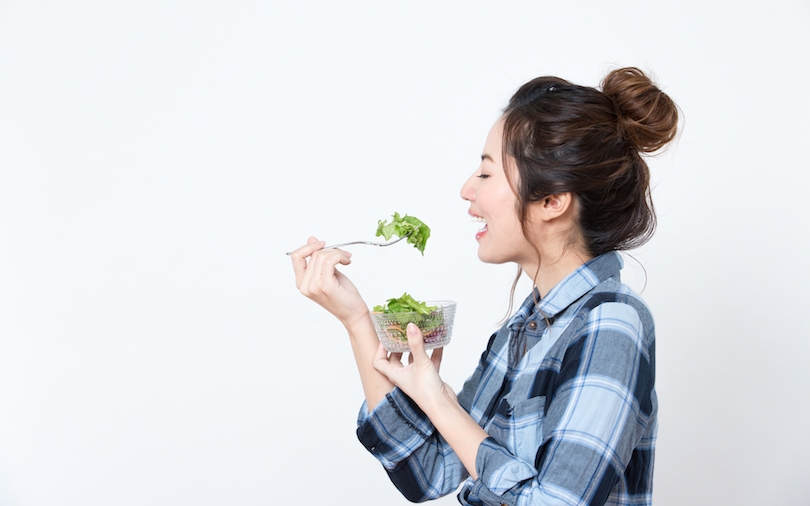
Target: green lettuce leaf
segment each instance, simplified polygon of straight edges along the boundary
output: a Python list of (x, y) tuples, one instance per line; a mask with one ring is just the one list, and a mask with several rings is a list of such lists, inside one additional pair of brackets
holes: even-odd
[[(410, 322), (415, 323), (420, 329), (423, 335), (430, 339), (436, 339), (444, 325), (444, 315), (439, 306), (429, 306), (424, 302), (418, 301), (405, 292), (402, 297), (389, 299), (384, 305), (378, 305), (373, 308), (373, 312), (386, 314), (385, 330), (388, 336), (403, 342), (407, 342), (407, 327)], [(446, 330), (442, 335), (446, 335)]]
[(391, 298), (383, 305), (378, 305), (373, 308), (374, 312), (387, 313), (398, 313), (415, 312), (421, 314), (428, 314), (437, 309), (439, 306), (429, 306), (424, 302), (418, 301), (405, 292), (400, 298)]
[(417, 218), (408, 215), (402, 216), (395, 212), (390, 223), (386, 220), (379, 220), (376, 236), (383, 236), (385, 240), (389, 240), (395, 235), (399, 237), (407, 237), (407, 243), (414, 245), (424, 256), (424, 251), (426, 243), (430, 235), (430, 228)]

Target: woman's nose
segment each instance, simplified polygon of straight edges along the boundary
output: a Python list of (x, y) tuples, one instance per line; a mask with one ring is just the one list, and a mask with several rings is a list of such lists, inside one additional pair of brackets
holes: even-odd
[(460, 195), (461, 198), (466, 201), (472, 201), (474, 198), (474, 191), (471, 183), (472, 175), (463, 185), (461, 188)]

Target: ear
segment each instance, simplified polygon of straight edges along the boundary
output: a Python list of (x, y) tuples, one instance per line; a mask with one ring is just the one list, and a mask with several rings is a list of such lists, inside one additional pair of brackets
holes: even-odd
[(540, 218), (544, 221), (550, 221), (565, 215), (574, 208), (574, 200), (572, 192), (564, 192), (547, 196), (539, 202), (540, 206)]

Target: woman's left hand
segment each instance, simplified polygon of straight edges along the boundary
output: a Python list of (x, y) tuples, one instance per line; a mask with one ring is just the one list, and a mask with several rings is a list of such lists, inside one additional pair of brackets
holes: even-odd
[(407, 328), (407, 335), (410, 351), (407, 365), (401, 364), (402, 353), (388, 353), (381, 343), (373, 362), (374, 368), (383, 374), (413, 400), (430, 416), (429, 410), (448, 400), (457, 403), (456, 397), (450, 386), (443, 382), (439, 374), (443, 348), (434, 349), (429, 357), (424, 347), (424, 341), (420, 330), (415, 324), (410, 323)]
[(457, 398), (450, 386), (443, 382), (439, 375), (443, 348), (434, 349), (429, 357), (426, 352), (421, 332), (415, 324), (411, 323), (407, 329), (408, 344), (411, 349), (407, 366), (401, 363), (402, 353), (388, 354), (381, 343), (373, 362), (374, 368), (389, 379), (389, 381), (398, 387), (420, 407), (457, 455), (473, 480), (479, 479), (476, 464), (477, 455), (481, 443), (489, 436), (459, 403)]

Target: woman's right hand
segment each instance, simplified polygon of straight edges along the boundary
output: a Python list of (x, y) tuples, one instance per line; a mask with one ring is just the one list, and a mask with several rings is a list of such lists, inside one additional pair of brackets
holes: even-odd
[(306, 245), (297, 249), (290, 254), (296, 279), (296, 286), (302, 294), (309, 298), (324, 308), (336, 317), (347, 327), (357, 320), (368, 316), (368, 308), (354, 285), (347, 277), (337, 270), (336, 265), (347, 265), (351, 263), (351, 254), (345, 251), (333, 248), (324, 249), (325, 243), (314, 237), (310, 237)]

